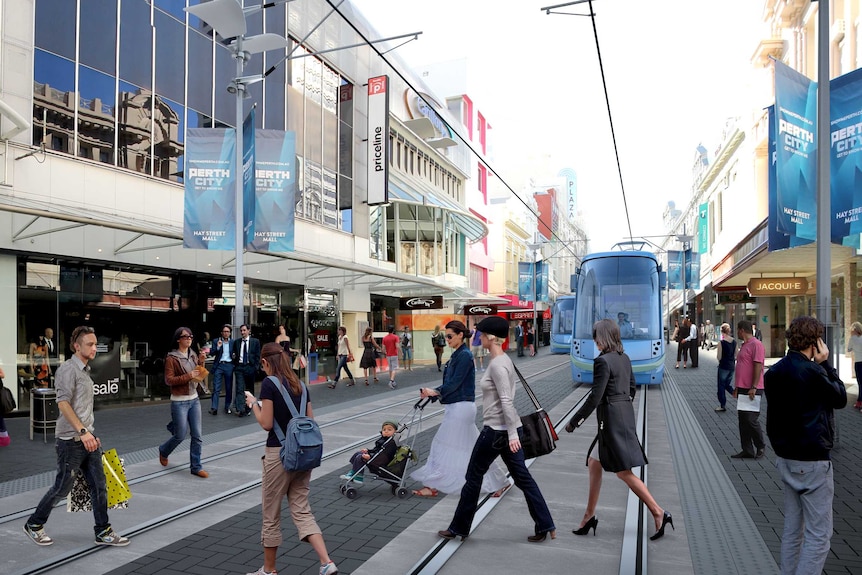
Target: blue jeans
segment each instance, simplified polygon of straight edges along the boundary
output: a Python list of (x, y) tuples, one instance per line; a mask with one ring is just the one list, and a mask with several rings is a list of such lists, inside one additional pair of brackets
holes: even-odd
[(236, 391), (234, 399), (235, 406), (235, 410), (240, 413), (246, 410), (245, 397), (244, 393), (246, 389), (254, 393), (254, 387), (256, 371), (255, 367), (247, 364), (245, 365), (237, 365), (234, 372), (236, 383)]
[[(468, 535), (476, 512), (483, 478), (496, 458), (500, 456), (510, 473), (516, 486), (523, 491), (529, 512), (534, 522), (534, 533), (539, 534), (556, 529), (554, 523), (546, 503), (537, 485), (525, 465), (523, 448), (514, 454), (509, 449), (508, 431), (496, 431), (486, 425), (482, 430), (474, 446), (458, 505), (449, 528), (452, 533), (461, 536)], [(522, 428), (518, 428), (518, 438), (523, 438)]]
[(402, 346), (402, 360), (406, 362), (408, 360), (412, 361), (413, 357), (413, 348), (411, 347), (406, 347)]
[(726, 404), (726, 392), (733, 392), (733, 388), (732, 384), (734, 373), (734, 369), (726, 369), (718, 368), (717, 375), (717, 396), (719, 403), (722, 408), (725, 408)]
[(830, 550), (830, 542), (833, 531), (833, 500), (834, 490), (832, 462), (828, 460), (822, 461), (799, 461), (777, 457), (776, 465), (784, 485), (784, 527), (781, 542), (781, 558), (780, 567), (782, 575), (797, 575), (821, 573)]
[(70, 493), (74, 480), (73, 471), (82, 470), (89, 488), (95, 522), (95, 535), (110, 527), (107, 510), (107, 500), (106, 483), (102, 459), (102, 449), (89, 453), (81, 441), (57, 439), (56, 444), (58, 470), (55, 482), (41, 500), (26, 523), (35, 529), (39, 529), (46, 523), (52, 510), (56, 504)]
[(347, 366), (349, 356), (345, 355), (338, 355), (337, 358), (338, 358), (336, 368), (335, 378), (334, 381), (338, 382), (340, 378), (341, 370), (344, 369), (349, 379), (351, 380), (355, 379)]
[(171, 411), (172, 419), (168, 427), (173, 436), (159, 446), (159, 454), (166, 458), (182, 443), (190, 430), (191, 434), (190, 459), (190, 471), (194, 473), (201, 470), (202, 435), (201, 418), (201, 407), (198, 399), (180, 401), (171, 401)]
[(219, 403), (219, 396), (223, 386), (225, 390), (225, 410), (231, 406), (233, 395), (233, 381), (234, 365), (229, 362), (221, 361), (213, 372), (214, 377), (213, 384), (214, 389), (211, 401), (211, 409), (218, 411)]

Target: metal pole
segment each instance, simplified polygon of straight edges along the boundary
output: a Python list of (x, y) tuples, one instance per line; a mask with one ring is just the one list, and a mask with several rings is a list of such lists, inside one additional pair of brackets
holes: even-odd
[[(234, 336), (238, 337), (240, 325), (244, 324), (244, 272), (243, 261), (244, 239), (243, 188), (243, 136), (242, 132), (243, 120), (243, 99), (246, 86), (236, 81), (236, 110), (235, 173), (235, 263), (236, 267), (235, 280)], [(244, 66), (244, 57), (242, 47), (244, 37), (240, 36), (236, 38), (236, 78), (242, 77)]]
[[(831, 211), (830, 188), (830, 111), (829, 100), (830, 96), (829, 83), (830, 79), (829, 0), (819, 0), (818, 5), (818, 39), (817, 58), (818, 62), (817, 113), (817, 194), (816, 304), (817, 315), (824, 325), (831, 327), (832, 322), (831, 303)], [(827, 339), (828, 348), (833, 349), (833, 342)]]
[(537, 314), (538, 297), (537, 290), (537, 267), (536, 256), (538, 251), (534, 246), (532, 256), (533, 264), (532, 268), (533, 272), (533, 301), (534, 305), (533, 316), (533, 326), (532, 326), (534, 333), (533, 337), (535, 349), (538, 347), (538, 337)]

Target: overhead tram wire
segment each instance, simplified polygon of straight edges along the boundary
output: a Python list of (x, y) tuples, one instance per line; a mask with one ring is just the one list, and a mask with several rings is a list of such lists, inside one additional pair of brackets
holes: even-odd
[[(389, 50), (382, 52), (356, 26), (350, 19), (345, 16), (338, 6), (333, 4), (332, 0), (325, 0), (354, 31), (389, 67), (409, 88), (413, 90), (424, 103), (433, 109), (434, 107), (414, 85), (401, 72), (395, 65), (387, 59), (385, 55)], [(482, 158), (482, 162), (490, 171), (525, 207), (529, 211), (538, 218), (539, 214), (531, 208), (484, 158), (473, 146), (471, 142), (462, 137), (444, 117), (437, 115), (441, 122), (454, 133), (477, 158)], [(580, 257), (567, 243), (554, 232), (549, 230), (551, 236), (561, 242), (568, 251), (576, 258)]]
[[(595, 18), (595, 13), (592, 7), (592, 0), (575, 0), (575, 1), (557, 5), (545, 7), (539, 10), (544, 11), (549, 15), (553, 14), (583, 16), (589, 16), (591, 21), (596, 47), (598, 61), (608, 116), (611, 134), (623, 201), (625, 212), (626, 220), (629, 232), (629, 238), (633, 236), (627, 201), (621, 168), (621, 164), (612, 115), (603, 63)], [(589, 8), (589, 14), (579, 14), (560, 12), (552, 12), (553, 9), (580, 4), (587, 3)]]

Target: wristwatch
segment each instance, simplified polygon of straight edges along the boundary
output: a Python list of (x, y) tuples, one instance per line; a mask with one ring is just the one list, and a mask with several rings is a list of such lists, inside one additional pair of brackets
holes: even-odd
[(89, 432), (87, 428), (81, 428), (79, 431), (79, 435), (82, 437)]

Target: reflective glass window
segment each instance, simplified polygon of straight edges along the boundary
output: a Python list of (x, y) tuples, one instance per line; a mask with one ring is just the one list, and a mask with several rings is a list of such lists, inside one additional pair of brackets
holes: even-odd
[(117, 7), (116, 0), (104, 0), (102, 1), (82, 1), (80, 7), (80, 29), (81, 37), (86, 40), (80, 43), (79, 50), (80, 63), (109, 74), (114, 74), (116, 66), (116, 49)]
[(120, 75), (121, 79), (141, 87), (152, 89), (152, 27), (150, 23), (150, 5), (144, 0), (122, 0), (121, 9), (120, 38)]
[(74, 100), (70, 100), (74, 94), (75, 71), (73, 62), (38, 49), (34, 53), (34, 77), (33, 144), (38, 145), (45, 139), (46, 145), (51, 149), (68, 153), (72, 151), (70, 147), (74, 139)]
[(185, 60), (185, 34), (184, 25), (160, 11), (155, 11), (154, 16), (156, 35), (156, 93), (178, 102), (184, 102)]
[(153, 99), (149, 91), (121, 81), (119, 87), (117, 106), (119, 135), (118, 142), (118, 165), (142, 173), (150, 173), (152, 165), (151, 158)]
[(114, 163), (115, 105), (116, 99), (115, 78), (85, 66), (79, 66), (78, 117), (78, 156), (112, 164)]
[(184, 12), (185, 4), (185, 0), (154, 0), (155, 7), (174, 17), (184, 23), (186, 13)]
[(280, 4), (264, 10), (265, 24), (266, 32), (278, 34), (279, 36), (286, 37), (285, 20), (286, 13), (285, 4)]
[(159, 177), (173, 181), (181, 181), (182, 167), (182, 161), (184, 153), (184, 109), (182, 105), (162, 97), (156, 96), (154, 103), (153, 130), (154, 165), (153, 174)]
[(209, 128), (213, 127), (213, 121), (211, 117), (188, 107), (187, 112), (187, 128)]
[(213, 79), (213, 44), (211, 38), (189, 29), (188, 40), (188, 60), (191, 64), (188, 71), (188, 105), (198, 110), (211, 114), (212, 109)]
[(67, 0), (37, 0), (35, 8), (35, 46), (71, 59), (75, 59), (76, 27), (77, 14), (76, 2)]
[(285, 130), (285, 71), (283, 66), (278, 66), (275, 71), (268, 76), (265, 81), (265, 128), (272, 129)]

